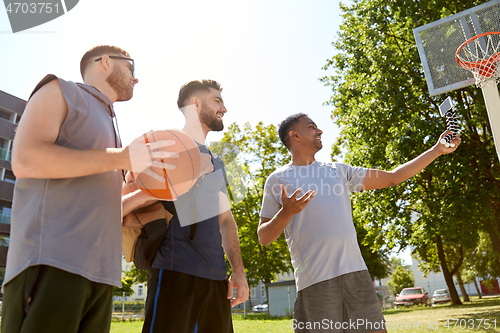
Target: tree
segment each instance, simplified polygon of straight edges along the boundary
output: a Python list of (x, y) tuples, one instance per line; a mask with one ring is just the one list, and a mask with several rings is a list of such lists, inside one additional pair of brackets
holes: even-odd
[(465, 259), (465, 264), (461, 272), (462, 279), (466, 283), (474, 283), (475, 287), (480, 299), (481, 295), (480, 289), (477, 283), (477, 278), (485, 280), (497, 279), (500, 275), (500, 256), (493, 248), (492, 244), (489, 240), (487, 235), (485, 232), (481, 232), (479, 242), (477, 246), (474, 250), (467, 253)]
[(131, 278), (133, 282), (132, 284), (139, 283), (144, 283), (147, 285), (150, 275), (150, 271), (148, 270), (140, 270), (132, 263), (130, 267), (130, 271), (126, 271), (124, 272), (126, 277)]
[[(247, 123), (241, 130), (237, 124), (231, 124), (221, 141), (210, 144), (210, 149), (225, 161), (229, 182), (229, 193), (231, 200), (231, 209), (238, 227), (242, 257), (249, 286), (254, 287), (261, 281), (266, 284), (271, 282), (276, 278), (276, 274), (285, 273), (292, 268), (286, 242), (284, 237), (280, 237), (274, 242), (266, 247), (259, 243), (257, 229), (260, 218), (259, 215), (265, 180), (275, 169), (289, 162), (291, 157), (286, 148), (280, 143), (278, 134), (274, 125), (265, 126), (260, 121), (254, 129)], [(266, 285), (266, 296), (268, 290)]]
[(133, 291), (132, 286), (134, 283), (133, 279), (129, 277), (122, 277), (121, 282), (122, 282), (122, 286), (121, 288), (115, 287), (113, 289), (114, 294), (118, 294), (121, 295), (125, 292), (125, 296), (129, 296), (134, 293), (134, 289)]
[[(323, 77), (321, 81), (332, 87), (333, 94), (328, 104), (333, 106), (332, 119), (341, 129), (340, 137), (332, 149), (335, 158), (343, 157), (348, 164), (390, 170), (417, 156), (434, 143), (446, 126), (437, 109), (444, 96), (431, 97), (428, 92), (412, 29), (480, 4), (487, 1), (452, 2), (441, 0), (424, 0), (416, 2), (411, 0), (357, 0), (349, 6), (341, 4), (344, 20), (334, 45), (338, 52), (323, 68), (335, 71), (333, 75)], [(429, 270), (442, 270), (454, 304), (461, 304), (452, 278), (464, 261), (464, 253), (477, 246), (479, 229), (488, 233), (493, 248), (500, 253), (500, 167), (493, 144), (491, 129), (480, 90), (472, 86), (446, 94), (457, 101), (462, 144), (457, 152), (441, 157), (416, 176), (396, 187), (363, 193), (353, 197), (355, 219), (363, 221), (374, 249), (416, 247), (415, 252)]]
[(390, 272), (390, 268), (388, 262), (388, 254), (389, 250), (385, 249), (376, 249), (371, 246), (372, 240), (368, 235), (368, 231), (364, 227), (362, 223), (358, 219), (354, 219), (354, 226), (355, 224), (357, 238), (361, 253), (370, 274), (372, 280), (379, 280), (389, 276)]
[(388, 282), (388, 286), (390, 286), (394, 294), (396, 295), (400, 293), (402, 289), (406, 288), (413, 287), (415, 283), (414, 280), (413, 273), (412, 269), (402, 265), (396, 265), (389, 281)]

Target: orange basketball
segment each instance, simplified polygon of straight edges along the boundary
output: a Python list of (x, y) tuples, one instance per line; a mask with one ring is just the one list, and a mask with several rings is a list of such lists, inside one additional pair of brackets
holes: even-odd
[[(165, 147), (160, 149), (169, 152), (178, 152), (179, 158), (168, 158), (160, 160), (166, 163), (173, 164), (177, 167), (173, 170), (153, 167), (148, 168), (160, 175), (165, 175), (166, 181), (162, 182), (157, 180), (143, 172), (139, 173), (131, 173), (134, 179), (138, 188), (153, 197), (160, 199), (174, 199), (186, 193), (197, 181), (200, 171), (201, 160), (200, 153), (196, 142), (183, 131), (174, 129), (168, 130), (160, 130), (149, 133), (147, 137), (147, 143), (149, 143), (166, 140), (175, 140), (175, 145)], [(142, 143), (146, 143), (145, 139)]]

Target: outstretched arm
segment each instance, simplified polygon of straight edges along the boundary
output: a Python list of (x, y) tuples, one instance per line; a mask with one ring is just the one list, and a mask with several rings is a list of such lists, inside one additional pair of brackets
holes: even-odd
[(416, 175), (441, 155), (450, 153), (456, 150), (460, 144), (461, 140), (459, 135), (455, 136), (451, 143), (455, 143), (455, 147), (446, 147), (439, 141), (447, 134), (452, 132), (446, 130), (440, 137), (437, 143), (431, 148), (414, 159), (402, 165), (391, 171), (387, 171), (372, 169), (368, 170), (364, 179), (362, 190), (380, 189), (397, 185), (406, 180)]
[(281, 184), (282, 191), (282, 195), (281, 197), (283, 206), (273, 219), (261, 217), (260, 220), (257, 233), (258, 233), (259, 240), (262, 245), (266, 246), (275, 241), (279, 237), (286, 226), (294, 215), (300, 213), (312, 199), (316, 192), (311, 190), (305, 193), (301, 198), (296, 198), (301, 190), (299, 187), (290, 197), (287, 196), (285, 186)]

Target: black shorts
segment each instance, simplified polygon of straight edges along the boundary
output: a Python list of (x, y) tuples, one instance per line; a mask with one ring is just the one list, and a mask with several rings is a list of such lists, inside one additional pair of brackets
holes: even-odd
[(230, 302), (227, 298), (227, 291), (228, 285), (226, 280), (211, 280), (178, 272), (160, 269), (152, 269), (149, 281), (145, 310), (145, 319), (142, 333), (233, 333)]

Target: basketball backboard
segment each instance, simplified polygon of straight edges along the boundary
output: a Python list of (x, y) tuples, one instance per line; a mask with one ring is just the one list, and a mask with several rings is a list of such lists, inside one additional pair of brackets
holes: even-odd
[[(469, 86), (476, 82), (472, 73), (460, 67), (455, 58), (455, 53), (460, 46), (469, 39), (477, 35), (487, 32), (496, 31), (500, 31), (500, 0), (493, 0), (486, 3), (428, 24), (414, 29), (413, 30), (430, 94), (432, 96)], [(485, 43), (485, 41), (479, 41)]]

